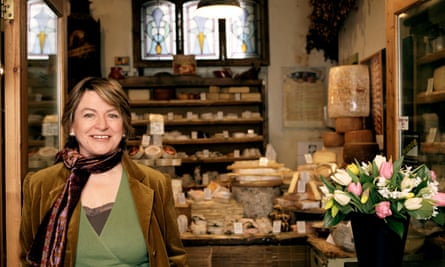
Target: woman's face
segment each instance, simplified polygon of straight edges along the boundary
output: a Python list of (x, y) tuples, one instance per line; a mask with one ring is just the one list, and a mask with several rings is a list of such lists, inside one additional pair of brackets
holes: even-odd
[(115, 150), (118, 146), (122, 138), (124, 132), (123, 127), (123, 120), (122, 116), (116, 108), (106, 103), (95, 91), (85, 91), (75, 111), (74, 120), (70, 131), (75, 134), (76, 139), (79, 144), (79, 152), (85, 156), (96, 156), (105, 154)]

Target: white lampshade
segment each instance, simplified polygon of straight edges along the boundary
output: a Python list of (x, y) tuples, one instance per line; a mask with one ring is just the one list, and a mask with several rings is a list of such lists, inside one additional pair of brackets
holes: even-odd
[(328, 94), (328, 114), (330, 118), (347, 117), (366, 117), (370, 115), (370, 88), (369, 71), (367, 65), (341, 65), (343, 66), (332, 67), (329, 71)]
[(214, 18), (222, 18), (235, 17), (241, 15), (242, 9), (238, 0), (201, 0), (198, 4), (195, 14), (196, 16)]

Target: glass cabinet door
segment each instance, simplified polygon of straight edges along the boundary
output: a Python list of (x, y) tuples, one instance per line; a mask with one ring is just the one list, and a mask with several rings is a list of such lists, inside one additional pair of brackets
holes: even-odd
[(34, 170), (46, 167), (54, 163), (54, 157), (59, 149), (59, 113), (60, 95), (63, 90), (59, 89), (60, 80), (58, 68), (59, 67), (58, 38), (58, 17), (45, 1), (41, 0), (28, 0), (28, 39), (27, 51), (28, 63), (28, 86), (27, 90), (28, 100), (27, 110), (28, 116), (28, 170)]
[(436, 172), (439, 179), (445, 179), (445, 41), (445, 17), (443, 11), (445, 7), (445, 0), (431, 0), (413, 6), (404, 12), (398, 15), (397, 41), (398, 51), (398, 82), (399, 86), (398, 109), (399, 116), (400, 152), (406, 162), (414, 165), (425, 163)]

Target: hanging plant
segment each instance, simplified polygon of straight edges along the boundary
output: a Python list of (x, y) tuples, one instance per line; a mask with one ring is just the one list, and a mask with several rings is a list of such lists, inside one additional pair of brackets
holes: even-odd
[(308, 54), (314, 49), (323, 50), (324, 54), (325, 60), (329, 60), (338, 61), (338, 34), (343, 23), (351, 10), (356, 7), (356, 0), (339, 0), (335, 1), (329, 0), (309, 0), (313, 8), (310, 18), (311, 23), (306, 38), (307, 39), (306, 50)]

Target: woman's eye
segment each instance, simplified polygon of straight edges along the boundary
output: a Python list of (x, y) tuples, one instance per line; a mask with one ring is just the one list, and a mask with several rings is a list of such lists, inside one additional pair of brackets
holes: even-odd
[(92, 113), (85, 113), (83, 116), (83, 117), (88, 118), (93, 118), (94, 116), (94, 114)]
[(115, 119), (120, 118), (120, 115), (116, 113), (111, 113), (107, 116), (109, 116), (109, 118), (111, 118)]

